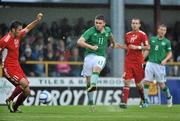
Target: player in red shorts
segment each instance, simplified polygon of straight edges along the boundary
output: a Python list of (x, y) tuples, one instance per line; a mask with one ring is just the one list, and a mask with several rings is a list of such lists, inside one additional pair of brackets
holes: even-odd
[[(22, 23), (18, 21), (14, 21), (11, 25), (10, 27), (10, 31), (2, 38), (0, 40), (0, 52), (2, 52), (2, 60), (3, 76), (9, 80), (15, 87), (14, 91), (6, 101), (7, 104), (10, 111), (11, 112), (20, 112), (18, 109), (18, 108), (24, 101), (30, 93), (29, 82), (26, 77), (22, 69), (21, 69), (18, 59), (19, 61), (19, 50), (20, 42), (21, 38), (25, 36), (25, 34), (35, 27), (39, 22), (42, 18), (43, 14), (41, 13), (39, 13), (34, 21), (28, 25), (23, 29), (22, 27)], [(13, 101), (16, 96), (18, 96), (16, 102)]]
[(140, 29), (141, 24), (140, 23), (140, 19), (133, 18), (131, 22), (132, 31), (126, 33), (125, 38), (125, 45), (119, 45), (119, 48), (126, 49), (127, 51), (125, 58), (125, 62), (124, 71), (123, 77), (125, 81), (124, 80), (124, 85), (122, 94), (120, 107), (123, 108), (127, 108), (127, 105), (129, 93), (130, 83), (133, 78), (135, 81), (136, 86), (140, 94), (142, 102), (144, 101), (143, 91), (143, 87), (141, 83), (144, 77), (144, 72), (143, 67), (144, 59), (143, 50), (147, 50), (150, 49), (147, 35), (142, 31)]

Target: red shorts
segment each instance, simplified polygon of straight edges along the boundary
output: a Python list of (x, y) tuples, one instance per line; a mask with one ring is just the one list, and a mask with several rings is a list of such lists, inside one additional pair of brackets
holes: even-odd
[(3, 69), (3, 73), (6, 78), (14, 84), (19, 84), (19, 82), (22, 78), (26, 78), (27, 79), (23, 71), (20, 66), (16, 66), (18, 67), (9, 67), (11, 68), (7, 67), (4, 67)]
[(125, 68), (124, 75), (123, 76), (125, 80), (129, 80), (134, 79), (136, 84), (140, 83), (143, 79), (144, 77), (144, 73), (143, 64), (139, 63), (132, 63), (134, 64), (130, 63), (132, 64), (126, 63), (125, 64), (124, 70)]

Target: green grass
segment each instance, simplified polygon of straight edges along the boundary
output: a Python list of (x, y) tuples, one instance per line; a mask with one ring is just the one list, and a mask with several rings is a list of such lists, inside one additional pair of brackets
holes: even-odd
[(0, 106), (0, 121), (180, 121), (180, 105), (175, 105), (171, 108), (169, 108), (164, 105), (165, 106), (151, 106), (147, 108), (143, 109), (142, 109), (137, 106), (129, 106), (128, 109), (121, 109), (120, 110), (118, 106), (96, 106), (96, 111), (94, 112), (90, 112), (90, 107), (88, 106), (22, 106), (21, 109), (24, 113), (9, 113), (9, 112), (6, 106)]

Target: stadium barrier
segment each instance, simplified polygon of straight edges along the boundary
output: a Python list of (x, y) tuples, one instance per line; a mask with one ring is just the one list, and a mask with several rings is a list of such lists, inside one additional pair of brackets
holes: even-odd
[[(56, 77), (52, 78), (44, 77), (40, 77), (38, 78), (27, 78), (30, 80), (31, 90), (31, 96), (26, 100), (25, 105), (39, 105), (38, 98), (39, 100), (39, 95), (41, 91), (46, 90), (50, 91), (54, 98), (54, 99), (50, 105), (85, 105), (87, 104), (87, 100), (85, 88), (86, 87), (84, 79), (80, 77), (79, 78), (71, 77), (72, 78), (66, 77)], [(117, 104), (120, 102), (120, 98), (119, 98), (122, 92), (123, 82), (124, 81), (120, 78), (116, 78), (111, 77), (107, 78), (100, 78), (98, 86), (99, 86), (98, 90), (95, 97), (96, 99), (96, 103), (99, 105), (104, 105)], [(176, 104), (180, 104), (180, 96), (177, 94), (180, 94), (180, 89), (178, 89), (180, 84), (180, 78), (170, 77), (168, 77), (167, 83), (171, 90), (174, 98), (174, 103)], [(5, 99), (9, 96), (12, 91), (14, 87), (4, 78), (0, 78), (0, 104), (4, 104), (5, 103)], [(161, 95), (160, 91), (155, 83), (152, 83), (150, 90), (151, 90), (149, 94), (150, 94), (151, 103), (156, 104), (163, 104), (166, 102), (165, 97)], [(48, 73), (48, 65), (51, 64), (64, 64), (77, 65), (75, 64), (81, 65), (84, 63), (80, 62), (59, 62), (45, 61), (41, 62), (35, 61), (28, 61), (25, 63), (30, 64), (45, 64), (46, 70), (45, 68), (46, 74), (47, 77)], [(132, 82), (129, 103), (130, 104), (138, 104), (140, 99), (139, 96), (138, 92), (137, 92), (134, 84)], [(180, 63), (179, 62), (171, 62), (167, 64), (171, 66), (178, 65), (179, 67)], [(2, 70), (1, 69), (0, 73), (2, 74)], [(70, 101), (68, 102), (65, 101)]]
[[(24, 105), (30, 106), (31, 105), (40, 105), (39, 98), (40, 92), (46, 90), (50, 92), (53, 98), (51, 103), (48, 105), (87, 105), (88, 102), (86, 93), (86, 88), (85, 79), (81, 77), (80, 78), (76, 77), (70, 77), (58, 78), (60, 77), (48, 78), (45, 77), (41, 78), (27, 78), (30, 82), (31, 90), (31, 94), (28, 98), (24, 103)], [(97, 105), (118, 105), (120, 102), (120, 96), (122, 92), (122, 88), (124, 84), (122, 78), (114, 78), (110, 77), (108, 78), (100, 78), (97, 85), (98, 89), (95, 94), (95, 101)], [(1, 79), (0, 84), (0, 104), (5, 104), (5, 100), (10, 94), (14, 88), (12, 84), (8, 82), (5, 78), (0, 78)], [(134, 83), (132, 80), (131, 87), (131, 92), (129, 98), (129, 103), (132, 104), (138, 104), (140, 99)]]
[[(84, 78), (74, 77), (63, 77), (65, 78), (56, 77), (50, 78), (44, 77), (40, 78), (27, 78), (30, 82), (31, 88), (31, 94), (24, 103), (24, 105), (28, 106), (33, 105), (41, 105), (39, 101), (39, 96), (42, 91), (46, 90), (50, 92), (52, 96), (52, 102), (48, 104), (51, 105), (87, 105), (87, 97), (86, 86)], [(122, 78), (117, 78), (110, 77), (106, 78), (100, 78), (97, 85), (98, 87), (94, 97), (96, 105), (117, 105), (121, 102), (120, 97), (122, 93), (122, 89), (124, 85), (123, 80)], [(0, 104), (5, 104), (5, 101), (9, 95), (10, 95), (14, 88), (13, 85), (4, 78), (0, 78)], [(171, 90), (174, 100), (172, 101), (176, 104), (180, 104), (180, 96), (177, 94), (180, 94), (180, 90), (178, 86), (180, 85), (180, 78), (168, 78), (167, 83)], [(160, 90), (157, 91), (157, 88), (155, 84), (156, 83), (152, 84), (151, 90), (149, 94), (150, 96), (150, 100), (152, 104), (164, 104), (166, 100), (161, 95)], [(133, 81), (132, 80), (131, 84), (131, 88), (128, 103), (131, 105), (135, 105), (139, 104), (140, 98), (140, 97)]]

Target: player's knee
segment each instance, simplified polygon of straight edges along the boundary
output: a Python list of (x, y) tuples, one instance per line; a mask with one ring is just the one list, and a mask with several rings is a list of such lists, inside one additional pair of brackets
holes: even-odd
[(140, 89), (143, 88), (142, 84), (140, 83), (136, 83), (136, 87)]
[(30, 95), (30, 88), (28, 86), (24, 91), (24, 93), (26, 96)]
[(102, 69), (99, 67), (97, 66), (93, 68), (93, 72), (95, 72), (100, 73)]
[(130, 86), (130, 81), (129, 80), (125, 80), (124, 83), (125, 86)]
[(20, 80), (20, 84), (23, 90), (25, 90), (28, 86), (29, 88), (29, 84), (28, 80), (23, 78), (23, 79)]
[(150, 85), (150, 82), (146, 81), (144, 81), (144, 85)]
[(166, 87), (165, 83), (159, 83), (160, 88), (163, 89)]

